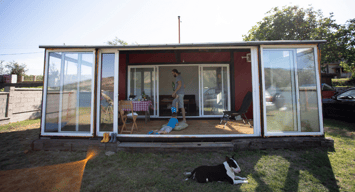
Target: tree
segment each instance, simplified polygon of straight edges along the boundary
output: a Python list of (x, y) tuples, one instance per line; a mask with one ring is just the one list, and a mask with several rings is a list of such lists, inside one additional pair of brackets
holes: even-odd
[(342, 48), (341, 55), (342, 60), (340, 66), (344, 68), (345, 71), (353, 73), (352, 74), (351, 80), (355, 82), (355, 19), (352, 19), (347, 21), (345, 25), (341, 26), (337, 33), (337, 37), (339, 38), (338, 43), (341, 48)]
[(3, 66), (4, 60), (0, 60), (0, 75), (3, 75), (5, 71), (4, 72), (4, 67)]
[(117, 37), (114, 37), (116, 38), (111, 41), (107, 41), (106, 44), (111, 45), (124, 45), (122, 46), (128, 45), (128, 43), (122, 40)]
[(26, 64), (18, 64), (18, 62), (12, 61), (13, 62), (8, 62), (5, 67), (7, 68), (10, 74), (25, 75), (25, 73), (29, 70), (27, 69), (26, 68)]
[(326, 44), (321, 46), (321, 63), (324, 63), (338, 61), (340, 57), (340, 52), (342, 48), (338, 46), (337, 37), (337, 31), (339, 27), (333, 18), (333, 13), (330, 13), (330, 17), (324, 17), (321, 10), (316, 10), (312, 7), (305, 9), (298, 6), (285, 6), (281, 9), (275, 7), (266, 13), (268, 15), (249, 30), (247, 35), (243, 35), (243, 40), (246, 41), (269, 40), (327, 40)]

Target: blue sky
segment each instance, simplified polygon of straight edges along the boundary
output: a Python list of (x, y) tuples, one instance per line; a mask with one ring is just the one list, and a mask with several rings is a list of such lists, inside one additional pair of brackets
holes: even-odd
[[(231, 42), (242, 41), (242, 35), (247, 33), (249, 29), (264, 17), (266, 12), (275, 6), (296, 5), (306, 8), (310, 4), (316, 9), (321, 9), (324, 15), (328, 16), (329, 12), (333, 12), (337, 23), (343, 24), (348, 20), (355, 17), (353, 9), (355, 5), (355, 0), (340, 0), (336, 1), (318, 0), (314, 1), (310, 0), (286, 1), (279, 0), (271, 1), (217, 1), (213, 0), (196, 1), (192, 0), (166, 1), (147, 0), (143, 1), (129, 1), (117, 0), (113, 1), (103, 0), (99, 1), (89, 0), (29, 0), (25, 1), (13, 0), (0, 0), (0, 60), (13, 61), (26, 64), (29, 70), (27, 74), (39, 75), (43, 73), (44, 54), (42, 49), (38, 49), (39, 45), (88, 45), (103, 45), (106, 41), (114, 39), (115, 36), (132, 44), (136, 42), (140, 44), (169, 44), (178, 42), (178, 23), (177, 16), (181, 16), (181, 43)], [(18, 54), (20, 53), (32, 53), (30, 54)]]

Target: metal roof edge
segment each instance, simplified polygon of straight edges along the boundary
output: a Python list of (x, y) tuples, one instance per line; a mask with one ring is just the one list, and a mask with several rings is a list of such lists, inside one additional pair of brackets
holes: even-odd
[(324, 40), (277, 40), (275, 41), (248, 41), (238, 42), (216, 43), (204, 43), (176, 44), (158, 44), (132, 45), (128, 45), (124, 46), (120, 45), (69, 45), (39, 45), (39, 48), (59, 48), (64, 49), (69, 48), (67, 49), (80, 48), (91, 48), (89, 49), (96, 48), (104, 49), (115, 48), (119, 49), (122, 48), (128, 48), (132, 49), (139, 48), (139, 49), (146, 48), (171, 48), (171, 49), (187, 47), (220, 47), (247, 46), (270, 45), (278, 45), (301, 44), (316, 44), (325, 43), (328, 41)]

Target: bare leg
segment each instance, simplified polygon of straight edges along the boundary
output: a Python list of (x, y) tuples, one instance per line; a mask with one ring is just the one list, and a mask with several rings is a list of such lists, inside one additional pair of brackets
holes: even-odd
[(185, 122), (186, 124), (185, 111), (184, 107), (180, 110), (182, 110), (183, 122)]

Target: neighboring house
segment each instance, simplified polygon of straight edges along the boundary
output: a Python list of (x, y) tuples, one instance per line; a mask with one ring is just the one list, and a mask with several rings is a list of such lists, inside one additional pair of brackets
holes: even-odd
[(343, 68), (340, 66), (340, 62), (336, 62), (336, 63), (323, 64), (324, 69), (323, 67), (322, 73), (327, 74), (335, 74), (336, 78), (347, 78), (351, 77), (351, 72), (345, 72)]
[[(41, 136), (61, 137), (65, 136), (82, 137), (102, 137), (104, 132), (112, 132), (119, 133), (120, 128), (117, 105), (119, 100), (126, 100), (134, 95), (137, 99), (148, 98), (152, 104), (151, 108), (147, 112), (154, 121), (140, 124), (133, 134), (118, 134), (119, 139), (131, 141), (136, 140), (152, 141), (156, 139), (175, 140), (199, 139), (204, 141), (220, 139), (229, 140), (240, 137), (288, 136), (324, 136), (322, 117), (320, 83), (319, 44), (327, 42), (322, 40), (314, 41), (267, 41), (191, 44), (141, 45), (115, 46), (104, 45), (92, 46), (69, 46), (41, 45), (45, 50), (43, 102), (41, 129)], [(164, 135), (148, 135), (147, 132), (152, 129), (158, 129), (169, 118), (171, 105), (169, 99), (173, 91), (172, 84), (175, 80), (171, 73), (172, 69), (180, 71), (186, 86), (184, 99), (188, 126), (186, 130), (172, 132)], [(226, 126), (219, 125), (219, 118), (223, 116), (223, 111), (238, 110), (242, 104), (244, 96), (250, 91), (253, 95), (253, 101), (246, 115), (252, 122), (252, 129), (241, 122)], [(282, 99), (281, 105), (276, 106), (275, 101)], [(137, 110), (138, 114), (144, 119), (144, 113)], [(161, 124), (159, 119), (167, 118)], [(265, 96), (266, 91), (270, 96)]]

